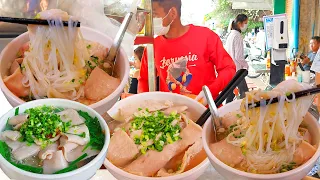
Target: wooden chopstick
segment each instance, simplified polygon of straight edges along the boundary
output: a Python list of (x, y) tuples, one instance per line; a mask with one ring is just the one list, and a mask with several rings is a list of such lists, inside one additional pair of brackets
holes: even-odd
[[(289, 95), (287, 95), (288, 100), (289, 99), (293, 99), (293, 93), (294, 95), (295, 99), (311, 95), (315, 94), (320, 93), (320, 87), (315, 87), (317, 88), (314, 88), (306, 90), (300, 91), (298, 92), (292, 93)], [(278, 103), (279, 99), (279, 96), (278, 98), (268, 99), (266, 99), (266, 105), (271, 104)], [(256, 102), (252, 104), (248, 104), (249, 109), (256, 108), (262, 106), (260, 102), (261, 101), (257, 102)]]
[[(33, 19), (21, 18), (5, 17), (0, 17), (0, 21), (5, 22), (18, 24), (22, 24), (29, 25), (27, 24), (40, 25), (49, 25), (48, 20)], [(68, 26), (68, 21), (62, 21), (63, 26)], [(77, 22), (76, 27), (80, 27), (80, 22)]]

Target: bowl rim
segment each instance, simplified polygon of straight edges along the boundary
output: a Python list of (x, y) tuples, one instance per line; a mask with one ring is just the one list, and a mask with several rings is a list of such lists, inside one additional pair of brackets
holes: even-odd
[[(128, 56), (122, 47), (120, 47), (120, 55), (123, 59), (124, 62), (125, 60), (125, 67), (121, 67), (126, 70), (123, 76), (123, 79), (120, 79), (121, 81), (118, 87), (108, 96), (103, 99), (99, 100), (99, 101), (89, 105), (91, 107), (95, 109), (105, 104), (105, 102), (109, 102), (110, 101), (116, 97), (118, 93), (114, 93), (117, 92), (121, 92), (124, 86), (127, 84), (128, 80), (129, 79), (125, 77), (129, 77), (130, 69), (129, 63)], [(20, 105), (24, 103), (26, 103), (26, 101), (24, 101), (13, 93), (8, 88), (4, 83), (3, 78), (1, 74), (1, 68), (0, 70), (0, 86), (2, 90), (6, 96), (9, 95), (12, 100), (18, 104)], [(13, 39), (12, 41), (7, 44), (0, 54), (0, 62), (4, 59), (3, 55), (4, 53), (5, 52), (9, 50), (9, 45), (21, 40), (22, 39), (28, 37), (29, 32), (28, 31)], [(96, 34), (104, 37), (112, 42), (112, 39), (108, 36), (106, 34), (102, 33), (101, 32), (86, 26), (81, 26), (80, 29), (81, 30), (94, 32)]]
[(6, 166), (13, 171), (18, 173), (22, 175), (24, 175), (35, 178), (44, 179), (49, 179), (64, 178), (72, 176), (85, 171), (89, 169), (101, 159), (105, 157), (110, 141), (110, 131), (108, 126), (103, 117), (93, 109), (90, 107), (74, 101), (64, 99), (52, 98), (47, 98), (49, 99), (44, 99), (36, 100), (25, 103), (13, 108), (6, 113), (2, 116), (1, 115), (0, 121), (4, 121), (7, 119), (3, 119), (10, 114), (14, 114), (16, 108), (25, 108), (27, 109), (40, 106), (47, 104), (62, 102), (64, 104), (71, 107), (68, 108), (71, 108), (77, 106), (86, 109), (86, 112), (90, 112), (90, 113), (94, 114), (94, 116), (98, 118), (99, 121), (102, 128), (104, 128), (105, 132), (105, 139), (103, 148), (95, 158), (85, 165), (75, 170), (66, 173), (58, 174), (39, 174), (26, 171), (19, 168), (13, 165), (9, 162), (1, 155), (0, 156), (0, 162), (4, 164)]
[[(258, 174), (250, 173), (233, 168), (227, 165), (214, 156), (209, 147), (206, 139), (207, 138), (203, 138), (203, 145), (206, 152), (208, 158), (212, 160), (219, 166), (225, 170), (244, 177), (258, 179), (273, 179), (282, 178), (294, 175), (294, 174), (298, 173), (304, 169), (311, 163), (315, 162), (319, 159), (320, 153), (320, 144), (318, 145), (317, 150), (313, 156), (308, 161), (296, 168), (292, 170), (283, 173), (271, 174)], [(209, 119), (208, 119), (203, 128), (202, 137), (206, 137), (206, 133), (209, 129), (209, 125), (210, 126), (212, 122), (211, 118)], [(243, 100), (237, 100), (225, 105), (220, 108), (227, 108), (232, 105), (238, 103)], [(320, 135), (320, 125), (314, 116), (311, 115), (312, 119), (318, 127), (318, 135)]]
[[(172, 178), (176, 179), (180, 179), (185, 178), (192, 175), (195, 172), (201, 170), (199, 169), (207, 168), (210, 164), (208, 157), (206, 157), (203, 161), (193, 168), (187, 171), (180, 174), (178, 174), (166, 177), (145, 177), (132, 174), (125, 171), (112, 164), (106, 157), (104, 163), (107, 169), (110, 168), (112, 172), (113, 171), (122, 176), (136, 180), (171, 180)], [(126, 99), (128, 100), (133, 99), (138, 99), (142, 96), (144, 96), (148, 95), (152, 97), (153, 96), (168, 96), (181, 98), (191, 102), (192, 101), (197, 104), (202, 107), (203, 111), (207, 110), (206, 109), (202, 104), (195, 100), (189, 97), (180, 94), (165, 92), (145, 92), (147, 93), (137, 94), (133, 96), (130, 96), (121, 101), (118, 101), (114, 106), (114, 107), (118, 107), (118, 103), (124, 103), (126, 102), (122, 102)]]

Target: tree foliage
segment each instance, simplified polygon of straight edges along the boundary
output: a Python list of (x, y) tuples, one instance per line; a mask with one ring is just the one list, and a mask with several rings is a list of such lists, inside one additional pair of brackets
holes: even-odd
[(237, 15), (242, 13), (247, 15), (249, 17), (249, 21), (248, 30), (250, 30), (256, 27), (262, 26), (263, 24), (260, 20), (259, 22), (260, 18), (261, 11), (257, 10), (252, 10), (236, 9), (232, 9), (232, 3), (227, 0), (216, 0), (216, 8), (210, 13), (206, 15), (205, 19), (207, 20), (214, 19), (218, 21), (221, 28), (227, 28), (231, 19), (232, 21)]

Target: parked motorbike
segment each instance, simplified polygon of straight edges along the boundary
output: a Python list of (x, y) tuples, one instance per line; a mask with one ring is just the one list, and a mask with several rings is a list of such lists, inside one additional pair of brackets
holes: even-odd
[(265, 67), (266, 65), (264, 55), (262, 54), (262, 50), (254, 45), (247, 41), (244, 41), (244, 56), (249, 66), (248, 73), (248, 77), (251, 78), (258, 78), (262, 73), (256, 71), (266, 68)]

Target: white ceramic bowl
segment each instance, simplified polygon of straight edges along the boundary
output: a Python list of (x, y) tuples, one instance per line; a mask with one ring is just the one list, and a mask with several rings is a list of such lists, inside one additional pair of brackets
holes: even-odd
[[(13, 40), (4, 48), (0, 55), (0, 72), (1, 76), (0, 81), (0, 87), (10, 104), (14, 107), (26, 102), (21, 99), (12, 93), (5, 85), (3, 81), (3, 77), (8, 74), (9, 69), (13, 61), (16, 57), (16, 55), (22, 45), (29, 41), (28, 31)], [(128, 81), (129, 75), (129, 63), (128, 58), (124, 50), (122, 48), (116, 62), (116, 70), (121, 80), (121, 82), (117, 89), (111, 94), (107, 97), (94, 104), (90, 105), (91, 108), (95, 109), (98, 113), (103, 114), (113, 106), (119, 98), (125, 86)], [(100, 43), (101, 44), (106, 47), (110, 47), (114, 41), (112, 39), (104, 34), (90, 28), (86, 27), (81, 27), (80, 29), (84, 38), (84, 39)]]
[[(302, 165), (295, 169), (284, 173), (272, 174), (268, 175), (254, 174), (241, 171), (233, 168), (225, 164), (215, 157), (209, 148), (208, 143), (211, 138), (210, 137), (213, 133), (212, 123), (211, 119), (206, 122), (203, 128), (203, 140), (204, 148), (210, 161), (213, 166), (217, 171), (219, 173), (227, 179), (232, 180), (259, 180), (263, 179), (274, 180), (299, 180), (305, 177), (311, 170), (314, 166), (318, 159), (320, 155), (320, 149), (319, 145), (320, 139), (320, 128), (319, 124), (315, 118), (309, 113), (305, 117), (305, 121), (308, 125), (308, 129), (311, 134), (312, 139), (312, 143), (318, 147), (316, 152), (312, 158), (308, 161)], [(218, 109), (219, 116), (222, 116), (230, 112), (236, 111), (240, 108), (241, 100), (239, 100), (228, 104)]]
[[(105, 139), (103, 148), (97, 157), (84, 166), (80, 168), (70, 172), (62, 174), (52, 175), (37, 174), (25, 171), (20, 169), (16, 167), (11, 164), (0, 155), (0, 166), (3, 171), (10, 179), (23, 180), (67, 180), (65, 179), (72, 180), (86, 180), (91, 178), (102, 165), (106, 157), (107, 150), (110, 140), (110, 132), (108, 127), (105, 121), (100, 114), (95, 111), (91, 108), (80, 103), (68, 100), (60, 99), (43, 99), (41, 100), (37, 100), (26, 103), (19, 106), (19, 111), (23, 112), (27, 109), (44, 105), (48, 105), (65, 108), (71, 108), (82, 111), (86, 112), (93, 117), (97, 117), (99, 121), (101, 126), (105, 133)], [(0, 118), (0, 132), (2, 132), (6, 125), (8, 118), (13, 117), (15, 113), (15, 107), (8, 112)]]
[[(147, 100), (168, 100), (172, 101), (176, 105), (185, 105), (189, 107), (188, 111), (190, 111), (193, 116), (191, 119), (198, 119), (201, 115), (206, 109), (203, 105), (192, 99), (188, 97), (177, 94), (172, 93), (158, 92), (151, 92), (147, 93), (144, 93), (131, 96), (118, 102), (114, 106), (110, 111), (116, 110), (118, 107), (122, 107), (128, 103), (139, 102)], [(144, 177), (131, 174), (122, 170), (115, 166), (107, 159), (105, 160), (104, 165), (112, 175), (116, 178), (120, 180), (194, 180), (201, 176), (207, 168), (209, 164), (207, 157), (202, 163), (190, 170), (181, 174), (167, 177), (161, 177), (157, 178), (149, 177)]]

